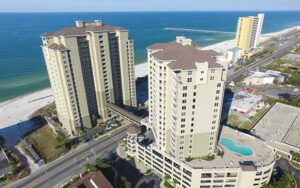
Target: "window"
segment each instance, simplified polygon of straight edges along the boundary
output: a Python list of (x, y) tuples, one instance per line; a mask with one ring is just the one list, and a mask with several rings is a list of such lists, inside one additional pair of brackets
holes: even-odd
[(181, 122), (185, 122), (185, 119), (183, 118), (182, 117)]
[(210, 80), (214, 80), (214, 76), (212, 76), (211, 75)]
[(195, 126), (194, 125), (194, 123), (191, 123), (191, 127)]
[(187, 90), (187, 86), (183, 86), (183, 90)]
[(186, 110), (186, 106), (182, 106), (182, 110)]
[(215, 69), (211, 69), (211, 73), (215, 73)]
[(193, 102), (196, 102), (196, 99), (193, 99)]
[(183, 93), (183, 97), (186, 97), (187, 95), (187, 93)]
[(188, 78), (187, 81), (188, 82), (192, 82), (192, 78)]
[(218, 82), (217, 87), (221, 87), (221, 83), (219, 83)]
[(216, 94), (220, 94), (220, 90), (216, 90)]
[(196, 96), (196, 92), (195, 93), (194, 91), (193, 96)]
[(188, 71), (188, 75), (192, 75), (192, 71)]
[(182, 103), (186, 103), (186, 100), (182, 100)]

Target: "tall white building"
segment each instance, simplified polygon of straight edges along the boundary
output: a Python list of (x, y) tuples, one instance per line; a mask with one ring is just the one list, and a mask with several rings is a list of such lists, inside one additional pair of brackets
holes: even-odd
[[(170, 177), (169, 182), (180, 188), (223, 188), (227, 187), (258, 188), (269, 182), (275, 162), (274, 154), (271, 148), (263, 141), (227, 127), (220, 127), (220, 120), (227, 70), (227, 63), (226, 58), (211, 50), (202, 50), (189, 39), (182, 37), (177, 37), (175, 41), (151, 45), (148, 49), (149, 111), (149, 116), (140, 123), (146, 126), (147, 131), (132, 127), (128, 129), (127, 143), (128, 149), (127, 154), (136, 158), (148, 168), (153, 170), (156, 175), (163, 177)], [(239, 147), (230, 147), (237, 144)], [(244, 149), (232, 149), (241, 147)]]

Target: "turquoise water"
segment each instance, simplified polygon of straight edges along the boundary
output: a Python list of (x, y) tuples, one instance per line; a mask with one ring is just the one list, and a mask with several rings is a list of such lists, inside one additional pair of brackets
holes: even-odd
[(236, 143), (232, 140), (228, 138), (221, 138), (220, 143), (221, 144), (228, 148), (230, 150), (241, 155), (248, 156), (252, 155), (253, 153), (253, 152), (249, 147), (243, 146), (240, 145)]
[[(122, 13), (0, 13), (0, 97), (0, 101), (6, 100), (38, 90), (49, 87), (49, 83), (42, 52), (40, 47), (41, 43), (40, 34), (47, 32), (54, 31), (67, 26), (73, 26), (75, 20), (83, 20), (88, 21), (96, 19), (102, 19), (104, 23), (121, 26), (129, 29), (129, 34), (135, 41), (135, 64), (146, 62), (146, 47), (155, 42), (164, 42), (174, 40), (176, 35), (184, 35), (193, 39), (194, 42), (201, 46), (206, 46), (226, 40), (234, 38), (234, 35), (228, 35), (210, 34), (186, 32), (172, 32), (163, 30), (167, 27), (191, 28), (209, 30), (229, 31), (233, 32), (236, 30), (237, 18), (241, 16), (257, 15), (257, 12), (143, 12), (132, 13), (124, 12)], [(286, 28), (300, 24), (300, 12), (265, 12), (265, 21), (263, 29), (263, 33), (275, 32)]]

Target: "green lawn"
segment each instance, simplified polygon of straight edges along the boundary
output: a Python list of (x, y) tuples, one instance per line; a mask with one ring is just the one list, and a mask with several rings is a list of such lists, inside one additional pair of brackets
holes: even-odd
[(49, 125), (45, 125), (27, 136), (25, 138), (27, 142), (32, 144), (37, 153), (46, 161), (44, 162), (49, 162), (54, 160), (68, 151), (61, 143), (61, 138), (53, 132)]

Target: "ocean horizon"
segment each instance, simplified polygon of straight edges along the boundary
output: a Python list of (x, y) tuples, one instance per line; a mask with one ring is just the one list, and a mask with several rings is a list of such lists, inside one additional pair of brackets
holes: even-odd
[[(163, 29), (169, 27), (208, 30), (232, 32), (236, 31), (237, 20), (239, 16), (249, 16), (258, 14), (261, 11), (224, 11), (180, 12), (152, 12), (79, 12), (53, 13), (0, 13), (0, 41), (2, 45), (0, 47), (0, 102), (46, 88), (50, 86), (41, 48), (41, 34), (48, 32), (55, 31), (65, 27), (71, 27), (75, 25), (75, 20), (92, 21), (96, 19), (101, 19), (104, 24), (120, 26), (129, 29), (129, 35), (135, 42), (135, 64), (146, 62), (146, 47), (153, 43), (174, 40), (176, 36), (181, 35), (191, 38), (194, 42), (203, 47), (234, 38), (234, 34), (212, 34), (196, 32), (176, 31), (167, 31)], [(264, 11), (265, 15), (265, 20), (262, 33), (269, 33), (279, 31), (293, 26), (300, 25), (300, 11)]]

